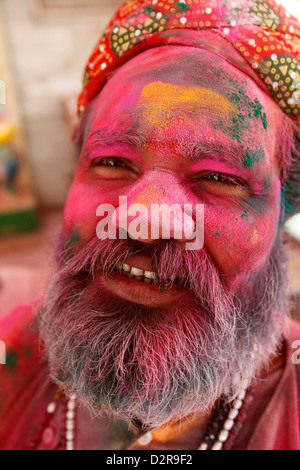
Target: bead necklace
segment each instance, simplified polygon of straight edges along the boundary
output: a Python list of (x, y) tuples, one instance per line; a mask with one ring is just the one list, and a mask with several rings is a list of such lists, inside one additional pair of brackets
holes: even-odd
[[(249, 388), (241, 393), (233, 403), (231, 407), (227, 404), (221, 403), (217, 411), (208, 425), (207, 430), (203, 441), (198, 448), (198, 450), (221, 450), (232, 445), (238, 434), (235, 430), (239, 425), (239, 431), (242, 427), (242, 423), (246, 417), (246, 409), (253, 400), (253, 389)], [(149, 445), (153, 438), (151, 431), (149, 431), (139, 438), (136, 442), (141, 446), (145, 446)]]
[[(206, 435), (204, 436), (204, 440), (199, 447), (198, 450), (222, 450), (229, 437), (230, 432), (233, 428), (236, 420), (243, 405), (243, 401), (246, 395), (246, 390), (244, 390), (237, 398), (233, 403), (230, 410), (228, 405), (221, 405), (217, 413), (212, 421), (208, 426), (208, 430)], [(215, 422), (223, 422), (222, 428), (217, 434), (217, 427)], [(227, 415), (224, 419), (224, 415), (227, 411)]]
[[(246, 418), (245, 408), (253, 401), (253, 389), (250, 388), (242, 392), (232, 404), (232, 406), (222, 403), (208, 425), (203, 441), (198, 448), (198, 450), (221, 450), (233, 443), (238, 432), (234, 432), (236, 426), (238, 420), (240, 429), (242, 425), (242, 421)], [(59, 401), (66, 400), (65, 406), (64, 423), (64, 427), (63, 444), (60, 443), (59, 448), (63, 448), (66, 450), (75, 450), (76, 412), (76, 406), (77, 398), (76, 394), (71, 395), (69, 399), (65, 399), (63, 391), (59, 389), (54, 396), (50, 404), (48, 405), (45, 418), (38, 429), (35, 438), (31, 442), (28, 450), (35, 450), (38, 446), (45, 432), (48, 428), (49, 423), (55, 412)], [(151, 431), (148, 431), (136, 441), (139, 445), (146, 446), (152, 441), (153, 437)], [(244, 402), (247, 397), (247, 403)], [(244, 412), (241, 413), (242, 407)]]

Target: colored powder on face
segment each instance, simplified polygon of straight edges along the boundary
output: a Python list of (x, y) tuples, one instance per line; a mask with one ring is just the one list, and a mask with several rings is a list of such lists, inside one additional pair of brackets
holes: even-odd
[(26, 349), (25, 349), (24, 353), (24, 357), (28, 359), (29, 358), (32, 356), (32, 351), (28, 348)]
[(215, 234), (218, 238), (220, 235), (220, 233), (219, 232), (215, 232)]
[(249, 119), (261, 120), (264, 129), (268, 128), (266, 114), (262, 105), (257, 98), (251, 100), (246, 91), (237, 80), (227, 76), (228, 83), (232, 85), (235, 90), (227, 93), (228, 99), (238, 107), (238, 113), (233, 118), (229, 128), (227, 123), (222, 124), (223, 131), (233, 139), (237, 140), (238, 144), (242, 144), (242, 139), (244, 132), (249, 129)]
[(67, 245), (70, 246), (71, 246), (80, 240), (80, 236), (79, 232), (75, 229), (73, 229), (70, 233), (70, 234), (67, 241)]
[(9, 371), (15, 372), (16, 368), (17, 368), (18, 360), (17, 353), (13, 350), (9, 352), (6, 357), (6, 366), (11, 370)]
[(258, 239), (258, 231), (255, 227), (252, 233), (252, 237), (249, 237), (253, 240), (251, 242), (253, 245), (257, 243)]
[(257, 150), (251, 151), (252, 150), (247, 150), (245, 158), (244, 163), (246, 167), (251, 168), (253, 164), (259, 162), (263, 162), (265, 159), (265, 153), (263, 149), (259, 150)]
[(241, 218), (249, 219), (248, 218), (248, 211), (246, 210), (244, 210), (244, 212), (241, 216)]
[(281, 200), (280, 202), (282, 207), (284, 211), (283, 221), (287, 215), (292, 212), (292, 207), (287, 200), (286, 195), (287, 188), (285, 184), (281, 189)]
[(147, 84), (143, 89), (139, 98), (138, 107), (143, 113), (143, 117), (150, 125), (155, 127), (174, 123), (178, 123), (178, 117), (183, 120), (182, 116), (177, 114), (180, 112), (186, 115), (197, 115), (202, 112), (204, 113), (216, 115), (224, 120), (224, 116), (238, 113), (237, 107), (221, 94), (210, 89), (199, 87), (190, 87), (175, 85), (158, 81)]

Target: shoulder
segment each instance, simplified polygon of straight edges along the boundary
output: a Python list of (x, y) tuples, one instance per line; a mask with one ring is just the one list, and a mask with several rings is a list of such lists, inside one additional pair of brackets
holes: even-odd
[(0, 385), (1, 389), (0, 400), (0, 418), (2, 417), (25, 387), (30, 383), (41, 368), (41, 361), (42, 347), (39, 340), (37, 315), (38, 307), (38, 300), (29, 304), (24, 304), (20, 306), (7, 315), (0, 319), (1, 362), (0, 367)]

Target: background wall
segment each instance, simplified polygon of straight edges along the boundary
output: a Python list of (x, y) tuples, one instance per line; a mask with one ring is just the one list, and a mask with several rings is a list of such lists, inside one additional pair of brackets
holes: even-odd
[(68, 106), (75, 111), (75, 98), (80, 88), (84, 65), (95, 43), (120, 1), (116, 0), (0, 0), (2, 4), (5, 28), (10, 57), (14, 73), (14, 79), (18, 94), (28, 147), (28, 157), (35, 189), (41, 205), (45, 207), (59, 206), (63, 204), (69, 187), (73, 166), (69, 132), (65, 118), (65, 111)]

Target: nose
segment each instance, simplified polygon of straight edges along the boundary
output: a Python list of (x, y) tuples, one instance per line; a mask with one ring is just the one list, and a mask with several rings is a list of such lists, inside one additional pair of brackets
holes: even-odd
[(120, 205), (116, 212), (116, 224), (120, 238), (127, 238), (127, 233), (130, 238), (147, 243), (153, 243), (154, 240), (163, 239), (175, 239), (185, 242), (190, 239), (195, 232), (195, 223), (193, 217), (193, 205), (188, 203), (186, 191), (175, 178), (168, 175), (162, 175), (156, 174), (155, 177), (150, 178), (125, 197), (120, 197)]

